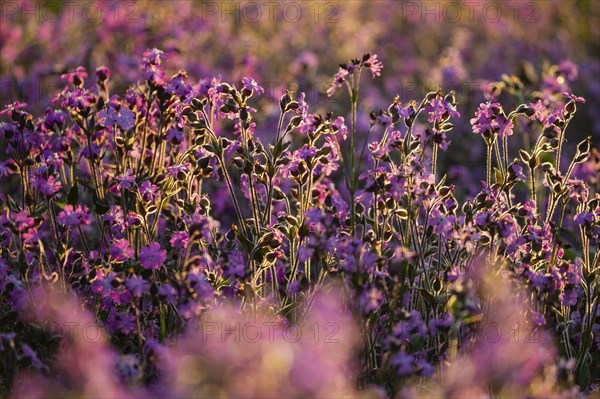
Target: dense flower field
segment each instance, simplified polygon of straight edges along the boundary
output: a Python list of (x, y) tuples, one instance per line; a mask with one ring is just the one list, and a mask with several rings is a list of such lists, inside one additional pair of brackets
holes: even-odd
[(468, 2), (313, 2), (231, 2), (8, 2), (2, 4), (1, 50), (0, 173), (0, 397), (158, 397), (162, 398), (225, 397), (569, 398), (598, 396), (600, 380), (600, 117), (600, 78), (598, 8), (597, 2)]

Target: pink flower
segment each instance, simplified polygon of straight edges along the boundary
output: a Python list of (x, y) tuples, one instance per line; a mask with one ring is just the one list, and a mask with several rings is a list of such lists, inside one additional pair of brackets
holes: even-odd
[(22, 103), (18, 101), (16, 101), (11, 104), (6, 105), (5, 109), (1, 110), (0, 111), (0, 115), (6, 114), (10, 117), (12, 117), (13, 112), (17, 112), (21, 109), (25, 108), (27, 105), (27, 103)]
[(334, 94), (337, 89), (341, 88), (345, 81), (349, 73), (347, 69), (347, 68), (340, 66), (337, 73), (336, 73), (330, 86), (327, 91), (327, 94), (330, 98)]
[(68, 73), (61, 75), (61, 79), (66, 80), (70, 83), (72, 83), (76, 86), (80, 87), (83, 85), (84, 79), (88, 77), (88, 75), (84, 67), (80, 66), (76, 68), (76, 70), (68, 72)]
[(23, 232), (34, 225), (34, 218), (29, 215), (27, 211), (23, 210), (23, 211), (13, 214), (12, 218), (16, 229), (19, 232)]
[(160, 248), (160, 244), (154, 242), (140, 250), (140, 262), (142, 266), (147, 269), (157, 269), (161, 267), (166, 260), (166, 251)]
[(381, 71), (383, 68), (383, 64), (379, 59), (378, 61), (378, 56), (375, 54), (366, 54), (363, 58), (363, 66), (367, 67), (371, 72), (372, 74), (372, 78), (374, 78), (381, 75)]

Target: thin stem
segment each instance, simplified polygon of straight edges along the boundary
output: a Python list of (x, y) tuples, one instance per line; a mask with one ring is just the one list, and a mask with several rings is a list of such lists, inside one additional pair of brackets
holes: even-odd
[(433, 148), (432, 161), (432, 172), (434, 175), (434, 181), (438, 181), (436, 179), (437, 161), (438, 155), (438, 150), (439, 144), (434, 144)]
[(534, 169), (530, 167), (530, 187), (532, 198), (537, 207), (536, 193), (535, 178), (535, 171)]
[(144, 158), (147, 144), (147, 128), (149, 120), (152, 105), (153, 101), (153, 96), (149, 90), (148, 97), (146, 108), (146, 116), (142, 130), (142, 141), (141, 150), (136, 169), (136, 175), (140, 172), (143, 159)]
[(492, 145), (488, 143), (487, 147), (487, 151), (486, 170), (486, 180), (489, 187), (492, 183)]
[(233, 202), (238, 220), (245, 234), (247, 233), (247, 228), (244, 220), (234, 191), (224, 160), (222, 157), (218, 157), (219, 162), (221, 166), (225, 180)]

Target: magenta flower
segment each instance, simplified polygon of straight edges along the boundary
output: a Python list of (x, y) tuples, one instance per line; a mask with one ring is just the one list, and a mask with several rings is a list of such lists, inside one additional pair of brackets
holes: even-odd
[(44, 177), (44, 176), (38, 174), (32, 173), (30, 180), (32, 186), (39, 192), (49, 197), (54, 196), (59, 191), (62, 186), (60, 182), (53, 176)]
[(76, 68), (76, 70), (68, 72), (68, 73), (61, 75), (61, 79), (67, 80), (69, 83), (73, 83), (75, 85), (73, 86), (82, 87), (84, 82), (84, 79), (88, 77), (88, 75), (84, 67), (80, 66)]
[(144, 268), (149, 269), (158, 269), (163, 265), (167, 258), (166, 251), (161, 249), (159, 244), (156, 242), (154, 242), (144, 247), (140, 251), (140, 263)]
[(18, 111), (24, 108), (28, 105), (26, 103), (18, 102), (20, 101), (16, 101), (11, 104), (6, 105), (5, 109), (1, 110), (0, 111), (0, 116), (6, 114), (10, 117), (12, 117), (13, 113)]
[(81, 88), (75, 88), (73, 89), (67, 89), (60, 94), (55, 101), (62, 99), (61, 105), (66, 108), (69, 108), (79, 113), (82, 113), (89, 110), (90, 107), (95, 103), (96, 99), (90, 92), (85, 89)]
[(488, 102), (480, 104), (478, 109), (475, 114), (475, 117), (470, 120), (470, 122), (473, 128), (473, 132), (477, 134), (483, 134), (485, 131), (493, 129), (492, 122), (494, 118), (502, 112), (502, 106), (498, 103), (493, 103), (489, 101)]
[(98, 81), (98, 82), (102, 83), (109, 79), (110, 75), (110, 71), (108, 67), (104, 66), (101, 66), (96, 68), (95, 74)]
[(17, 231), (19, 232), (23, 232), (34, 225), (34, 218), (30, 216), (26, 210), (13, 214), (13, 222)]
[(162, 61), (161, 59), (164, 55), (163, 51), (156, 48), (151, 49), (147, 50), (143, 53), (143, 59), (142, 63), (144, 64), (155, 65), (160, 65)]
[(562, 92), (563, 96), (577, 102), (585, 104), (586, 102), (585, 98), (581, 97), (582, 96), (577, 96), (571, 93), (567, 92)]
[(345, 81), (349, 73), (347, 69), (347, 68), (340, 66), (337, 73), (336, 73), (330, 86), (327, 91), (327, 94), (330, 98), (334, 94), (337, 89), (341, 88)]

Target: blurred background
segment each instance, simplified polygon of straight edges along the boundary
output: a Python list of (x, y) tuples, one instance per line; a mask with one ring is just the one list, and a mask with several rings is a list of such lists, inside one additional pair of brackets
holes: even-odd
[[(550, 65), (571, 61), (577, 66), (565, 88), (587, 99), (570, 126), (572, 141), (592, 134), (597, 147), (600, 135), (600, 55), (600, 2), (595, 0), (493, 1), (226, 1), (109, 1), (7, 1), (1, 3), (0, 46), (0, 101), (2, 105), (18, 100), (28, 103), (30, 111), (41, 113), (63, 86), (60, 75), (81, 65), (91, 72), (101, 65), (109, 66), (111, 94), (123, 94), (128, 86), (143, 78), (138, 67), (143, 50), (157, 46), (167, 54), (169, 70), (173, 73), (184, 68), (193, 82), (219, 75), (228, 82), (251, 76), (266, 89), (260, 104), (262, 121), (257, 130), (267, 138), (278, 113), (277, 98), (287, 89), (305, 93), (313, 111), (331, 110), (338, 114), (347, 115), (347, 95), (340, 91), (331, 99), (325, 93), (338, 64), (368, 52), (377, 53), (385, 66), (381, 78), (365, 81), (361, 95), (362, 125), (367, 126), (369, 111), (387, 107), (397, 94), (402, 101), (419, 98), (434, 89), (457, 90), (462, 117), (451, 137), (453, 144), (441, 160), (452, 165), (451, 172), (458, 174), (470, 173), (470, 164), (479, 164), (482, 157), (481, 141), (472, 134), (468, 123), (482, 98), (481, 86), (487, 82), (500, 80), (502, 74), (517, 75), (525, 85), (526, 100), (543, 86), (557, 84), (544, 76)], [(91, 77), (86, 84), (94, 86)]]

